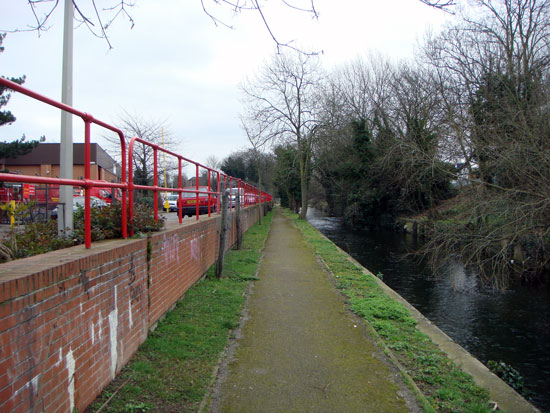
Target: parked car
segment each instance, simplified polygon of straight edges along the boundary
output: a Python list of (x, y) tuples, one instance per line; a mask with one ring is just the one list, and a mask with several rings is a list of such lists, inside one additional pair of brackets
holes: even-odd
[[(99, 198), (109, 204), (113, 203), (113, 195), (116, 202), (121, 202), (122, 198), (122, 193), (121, 189), (117, 188), (102, 187), (98, 186), (93, 187), (89, 188), (90, 194), (91, 196)], [(80, 188), (75, 188), (75, 195), (82, 196), (84, 195), (84, 189)]]
[(238, 194), (240, 193), (240, 207), (244, 207), (245, 203), (244, 188), (231, 188), (230, 205), (232, 208), (236, 207), (237, 199)]
[[(209, 188), (206, 186), (200, 186), (198, 189), (201, 193), (200, 192), (198, 198), (199, 210), (199, 214), (203, 214), (208, 213), (208, 208), (210, 204), (210, 211), (215, 213), (217, 204), (217, 196), (213, 194), (208, 195)], [(181, 207), (182, 211), (182, 216), (189, 215), (187, 216), (192, 216), (196, 214), (197, 197), (195, 193), (183, 192), (182, 195), (182, 203)], [(196, 191), (197, 189), (196, 187), (185, 187), (184, 190)], [(178, 200), (178, 210), (180, 205)]]
[[(168, 201), (168, 208), (169, 212), (177, 211), (178, 210), (178, 206), (177, 204), (179, 197), (177, 194), (170, 194), (166, 196), (166, 201)], [(163, 201), (163, 209), (165, 208), (165, 204)]]
[[(99, 198), (94, 196), (90, 196), (90, 205), (100, 209), (108, 205), (105, 201)], [(79, 206), (84, 208), (85, 202), (85, 196), (74, 196), (73, 199), (73, 212), (77, 211)], [(57, 218), (58, 214), (58, 207), (55, 207), (51, 212), (51, 218)]]

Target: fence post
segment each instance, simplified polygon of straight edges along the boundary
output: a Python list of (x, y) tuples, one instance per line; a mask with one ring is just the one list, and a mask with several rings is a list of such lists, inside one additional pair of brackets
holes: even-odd
[(224, 190), (222, 198), (221, 224), (219, 249), (218, 258), (216, 262), (215, 274), (218, 279), (222, 279), (223, 263), (224, 259), (227, 230), (228, 203), (228, 190)]
[(239, 250), (242, 248), (242, 229), (240, 213), (241, 197), (240, 192), (240, 188), (238, 188), (238, 190), (236, 198), (236, 238), (237, 236), (236, 245), (236, 249)]

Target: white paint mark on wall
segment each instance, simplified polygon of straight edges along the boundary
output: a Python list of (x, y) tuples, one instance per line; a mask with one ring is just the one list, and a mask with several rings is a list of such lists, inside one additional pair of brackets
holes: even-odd
[(70, 407), (69, 411), (72, 412), (74, 408), (74, 394), (75, 386), (74, 381), (75, 365), (75, 361), (72, 350), (70, 347), (68, 354), (67, 352), (66, 360), (68, 375), (68, 389), (69, 395)]
[(92, 321), (91, 323), (90, 330), (92, 345), (95, 343), (95, 323)]
[(118, 314), (117, 299), (117, 286), (115, 286), (114, 298), (115, 304), (115, 308), (108, 316), (110, 332), (109, 331), (110, 339), (111, 363), (111, 375), (114, 380), (116, 375), (117, 361), (118, 357), (117, 344)]
[(57, 368), (60, 365), (63, 360), (62, 349), (61, 347), (59, 350), (58, 356), (58, 360), (55, 365)]
[(100, 309), (99, 313), (98, 330), (98, 340), (101, 340), (103, 336), (103, 319), (102, 312)]
[(132, 309), (131, 300), (129, 297), (128, 302), (128, 306), (129, 312), (128, 310), (129, 318), (129, 324), (130, 328), (132, 328), (133, 322), (132, 313)]
[(33, 398), (35, 398), (37, 396), (38, 392), (38, 383), (40, 375), (39, 373), (37, 376), (33, 377), (30, 383), (33, 394)]

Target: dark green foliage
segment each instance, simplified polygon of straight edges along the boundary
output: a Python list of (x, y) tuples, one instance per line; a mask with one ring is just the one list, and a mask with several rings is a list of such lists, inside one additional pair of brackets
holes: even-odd
[(150, 196), (141, 196), (136, 200), (136, 204), (148, 206), (147, 207), (153, 208), (154, 204), (154, 198)]
[(12, 142), (0, 142), (0, 159), (7, 158), (13, 159), (30, 152), (39, 144), (39, 140), (34, 140), (29, 142), (25, 142), (25, 136)]
[[(10, 259), (23, 258), (84, 243), (84, 209), (80, 206), (74, 215), (74, 232), (70, 235), (58, 235), (57, 221), (51, 219), (47, 221), (27, 224), (22, 231), (11, 229), (14, 233), (0, 242), (12, 252)], [(92, 241), (122, 238), (121, 211), (121, 204), (114, 204), (100, 209), (91, 207), (91, 215)], [(133, 229), (136, 234), (160, 231), (164, 225), (164, 221), (161, 217), (157, 223), (154, 218), (152, 209), (141, 203), (134, 206), (134, 217), (128, 224), (128, 230)]]
[(229, 175), (241, 179), (246, 180), (247, 174), (248, 169), (246, 160), (242, 153), (235, 153), (237, 154), (232, 154), (223, 160), (221, 167), (222, 170)]
[(72, 237), (58, 235), (57, 221), (53, 220), (43, 222), (39, 222), (26, 225), (23, 231), (17, 233), (16, 238), (18, 248), (14, 258), (22, 258), (37, 255), (55, 250), (69, 247), (78, 244), (77, 240)]
[[(425, 123), (418, 118), (411, 117), (407, 126), (407, 136), (399, 137), (376, 118), (370, 127), (366, 119), (351, 120), (346, 127), (335, 131), (334, 141), (327, 139), (318, 149), (316, 161), (316, 173), (325, 191), (329, 212), (343, 216), (345, 221), (349, 226), (357, 228), (368, 226), (392, 226), (396, 216), (403, 213), (416, 212), (430, 207), (451, 195), (450, 179), (452, 166), (439, 161), (427, 166), (425, 156), (434, 156), (435, 146), (435, 135), (427, 131)], [(412, 153), (416, 149), (422, 156)]]
[[(107, 239), (122, 238), (122, 219), (121, 204), (115, 203), (101, 209), (95, 208), (91, 208), (91, 213), (92, 241)], [(136, 233), (145, 233), (158, 231), (162, 229), (164, 225), (164, 218), (160, 216), (158, 222), (155, 221), (152, 208), (144, 203), (138, 203), (134, 205), (132, 221), (128, 221), (128, 233), (132, 230)], [(80, 206), (74, 217), (74, 236), (78, 239), (78, 243), (84, 243), (84, 209)]]
[(524, 383), (523, 378), (520, 373), (511, 366), (502, 361), (498, 362), (490, 359), (487, 363), (487, 367), (494, 373), (521, 394), (525, 393), (524, 392)]
[(375, 225), (387, 221), (391, 222), (396, 213), (396, 195), (392, 192), (392, 188), (380, 173), (378, 162), (380, 150), (373, 140), (373, 132), (368, 128), (366, 119), (352, 120), (346, 129), (340, 130), (337, 142), (331, 142), (319, 149), (316, 165), (317, 172), (325, 191), (330, 212), (344, 217), (345, 222), (349, 225), (356, 228)]
[(291, 145), (281, 145), (274, 148), (276, 163), (275, 170), (274, 183), (278, 189), (278, 193), (281, 200), (281, 205), (296, 211), (299, 206), (301, 198), (300, 179), (297, 150)]
[[(164, 226), (164, 217), (159, 217), (158, 221), (155, 221), (152, 208), (142, 204), (138, 204), (134, 206), (134, 215), (131, 221), (128, 222), (128, 229), (132, 230), (136, 233), (146, 233), (153, 232), (161, 230)], [(120, 208), (120, 205), (116, 204), (113, 208)], [(121, 216), (120, 212), (117, 216)]]
[(232, 177), (241, 179), (256, 186), (259, 180), (257, 162), (259, 163), (262, 176), (262, 189), (271, 191), (272, 183), (272, 171), (274, 167), (274, 160), (272, 154), (256, 152), (253, 149), (234, 152), (223, 160), (220, 169)]

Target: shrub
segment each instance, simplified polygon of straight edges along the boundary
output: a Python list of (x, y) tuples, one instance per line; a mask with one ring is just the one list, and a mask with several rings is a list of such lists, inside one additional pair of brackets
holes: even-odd
[(523, 378), (519, 372), (511, 366), (502, 361), (496, 362), (498, 361), (490, 360), (487, 363), (487, 367), (495, 374), (507, 383), (517, 391), (521, 394), (524, 394), (524, 382)]
[[(0, 262), (5, 262), (14, 259), (27, 257), (84, 243), (85, 234), (84, 229), (84, 210), (81, 206), (74, 214), (74, 232), (70, 235), (58, 235), (57, 220), (27, 224), (21, 232), (12, 227), (6, 238), (0, 242)], [(91, 231), (92, 241), (120, 238), (122, 237), (122, 212), (120, 204), (113, 204), (101, 209), (91, 207)], [(134, 215), (131, 221), (128, 221), (128, 231), (132, 230), (137, 234), (152, 232), (161, 230), (164, 225), (164, 218), (156, 222), (151, 208), (144, 204), (135, 204), (134, 209)]]

